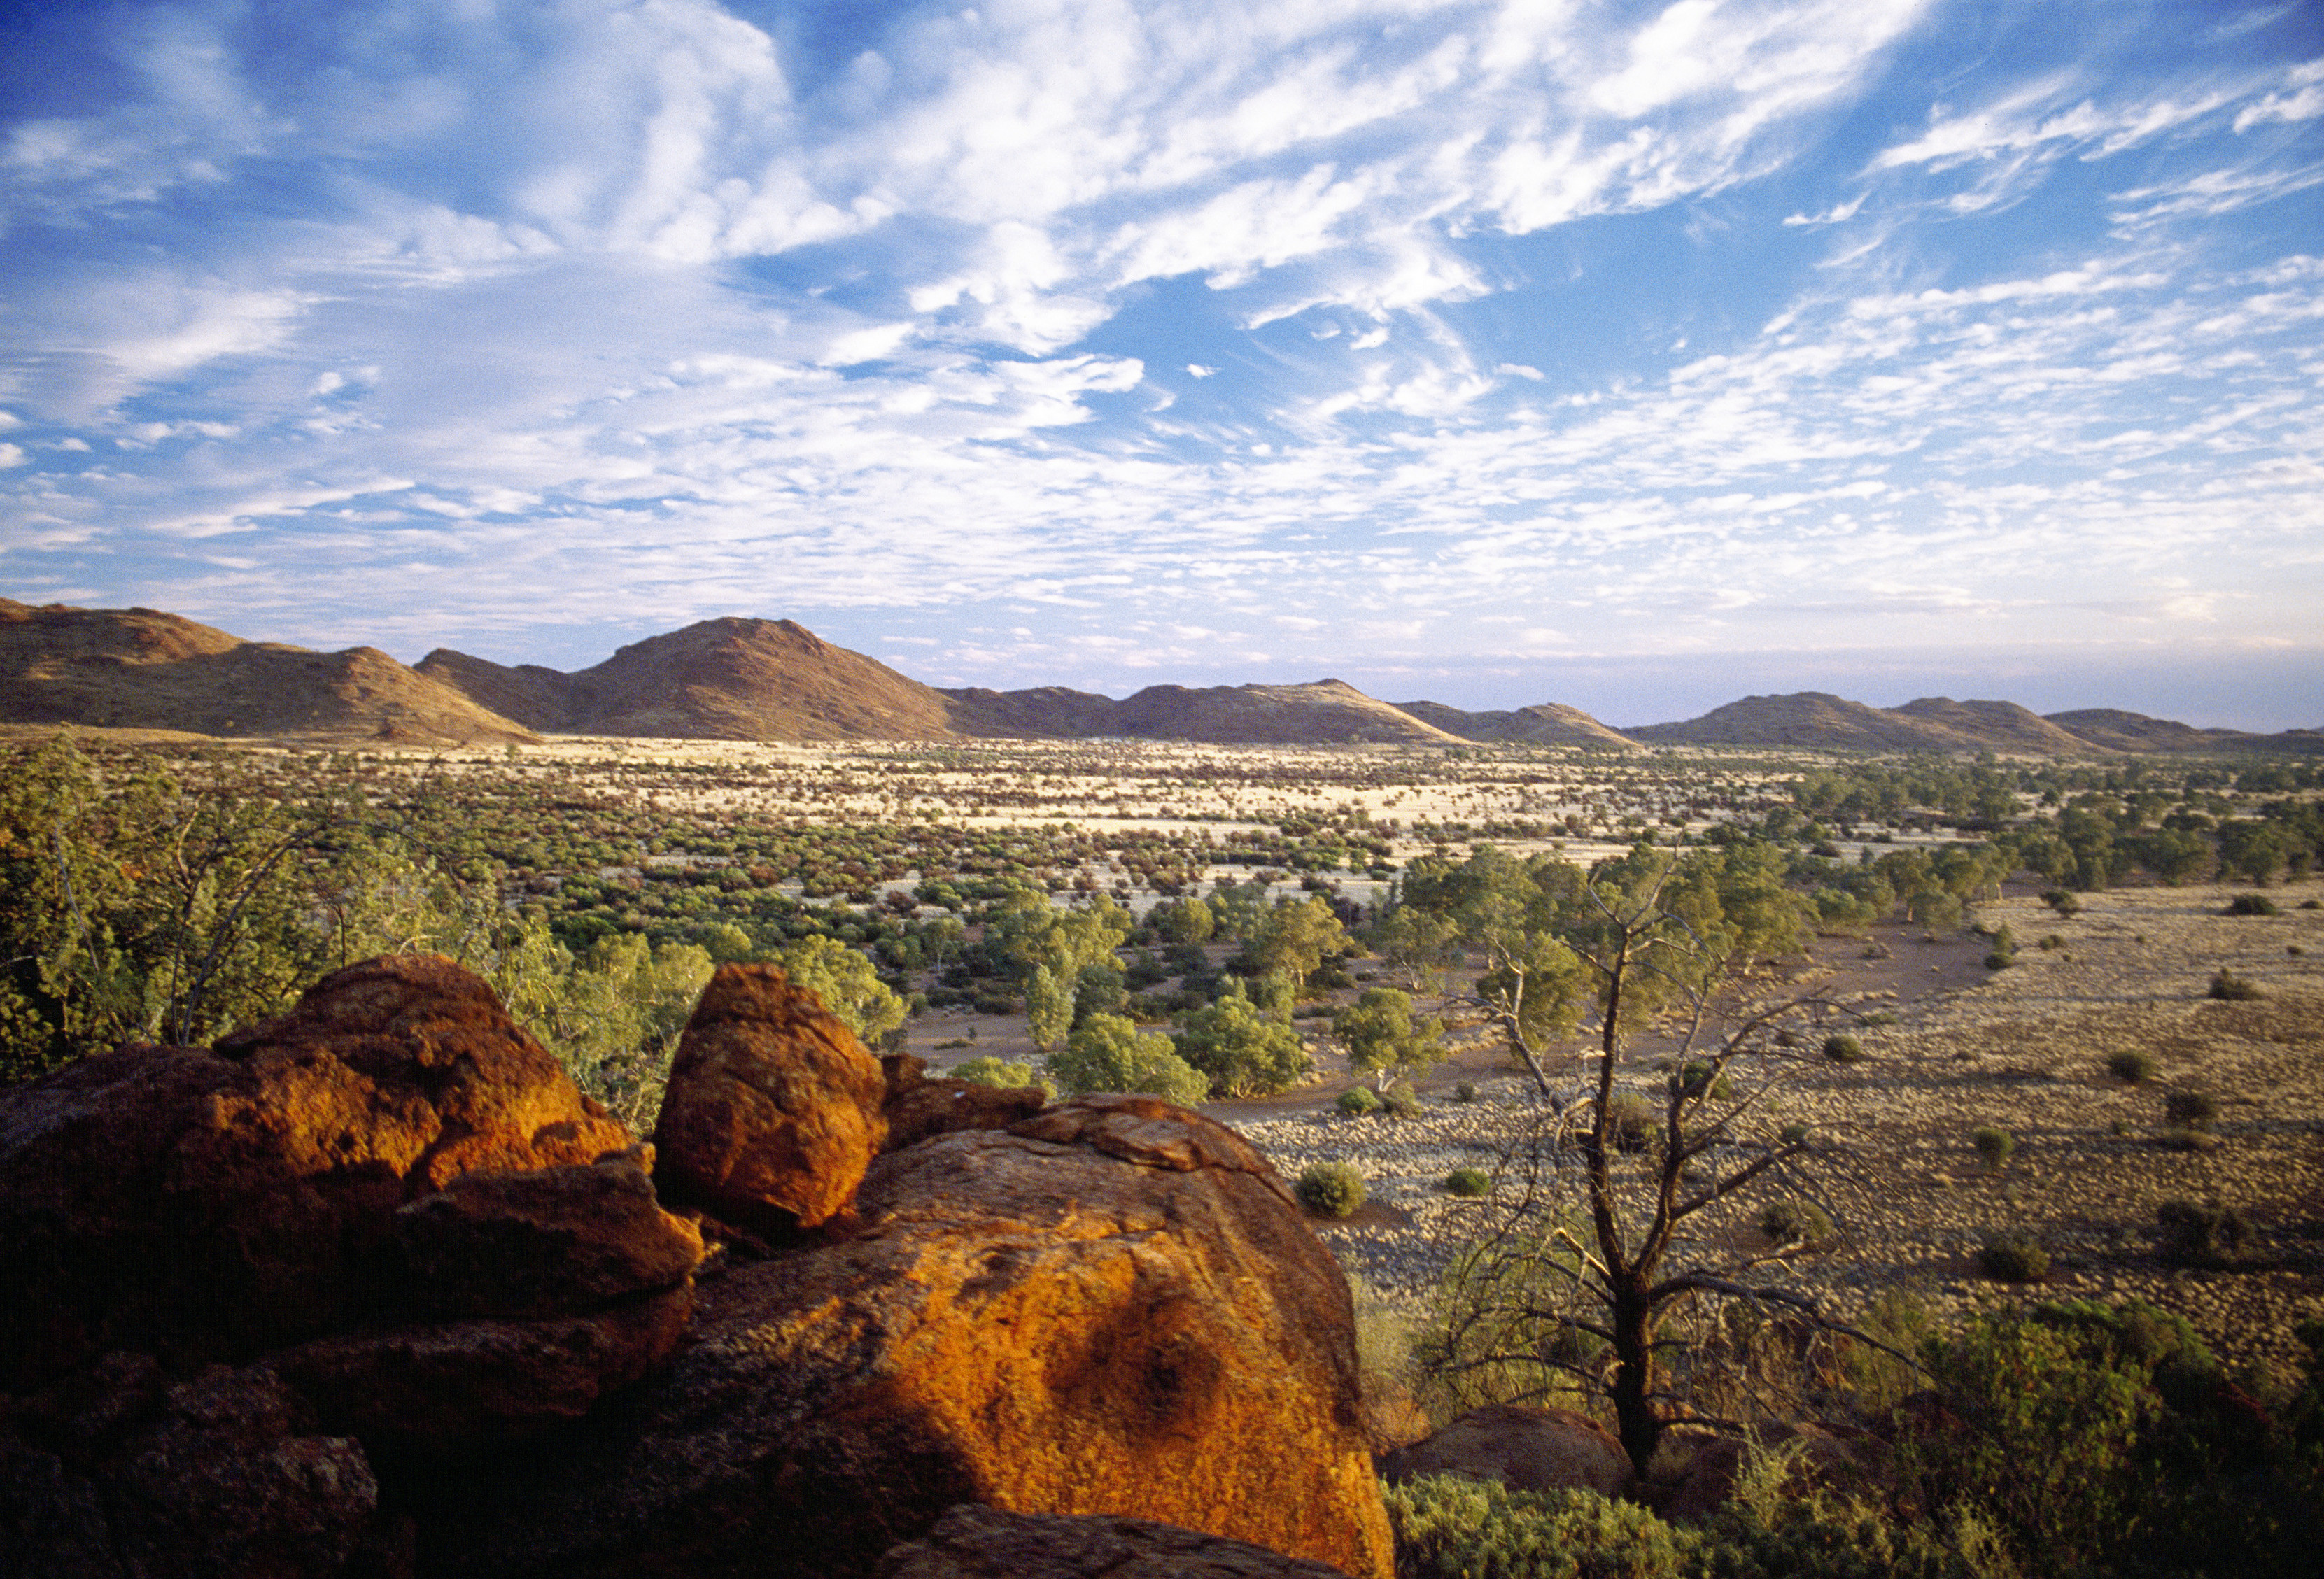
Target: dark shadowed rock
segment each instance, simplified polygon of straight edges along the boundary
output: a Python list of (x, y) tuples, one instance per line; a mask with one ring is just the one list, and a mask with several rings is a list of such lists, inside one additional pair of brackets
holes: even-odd
[(1150, 1097), (1069, 1102), (1006, 1131), (957, 1131), (878, 1158), (862, 1178), (853, 1235), (733, 1271), (704, 1286), (690, 1343), (620, 1418), (512, 1460), (461, 1528), (439, 1530), (439, 1566), (469, 1578), (642, 1571), (787, 1575), (869, 1574), (891, 1545), (923, 1535), (947, 1507), (968, 1501), (1022, 1511), (1124, 1515), (1200, 1529), (1387, 1579), (1391, 1547), (1359, 1413), (1351, 1308), (1344, 1279), (1264, 1158), (1222, 1126)]
[(408, 1571), (408, 1536), (399, 1520), (380, 1517), (378, 1486), (362, 1447), (346, 1437), (317, 1435), (299, 1401), (270, 1369), (213, 1367), (166, 1391), (150, 1357), (123, 1354), (18, 1405), (0, 1430), (0, 1569), (16, 1579), (325, 1579), (355, 1571), (387, 1575)]
[(886, 1091), (882, 1112), (888, 1126), (886, 1150), (895, 1151), (936, 1135), (968, 1129), (1004, 1129), (1040, 1112), (1048, 1100), (1047, 1093), (1038, 1087), (997, 1088), (969, 1081), (925, 1076), (925, 1061), (911, 1054), (887, 1054), (881, 1059)]
[(1625, 1494), (1633, 1482), (1632, 1467), (1618, 1439), (1591, 1418), (1567, 1410), (1499, 1404), (1470, 1412), (1431, 1437), (1382, 1458), (1379, 1473), (1387, 1479), (1398, 1482), (1424, 1474), (1454, 1473), (1499, 1482), (1514, 1489), (1534, 1492), (1584, 1488), (1612, 1498)]
[(396, 1224), (417, 1304), (436, 1315), (521, 1318), (595, 1308), (641, 1293), (666, 1290), (683, 1282), (703, 1259), (703, 1243), (696, 1226), (659, 1208), (648, 1172), (651, 1148), (641, 1147), (595, 1163), (526, 1171), (484, 1170), (462, 1175), (438, 1192), (401, 1207)]
[(949, 1510), (921, 1539), (892, 1549), (879, 1565), (880, 1579), (1347, 1579), (1342, 1570), (1239, 1541), (1145, 1519), (1104, 1516), (1013, 1513), (967, 1503)]
[(887, 1089), (881, 1067), (812, 992), (793, 987), (779, 967), (724, 964), (715, 974), (680, 1041), (655, 1132), (655, 1182), (666, 1200), (696, 1206), (758, 1234), (778, 1238), (823, 1224), (844, 1209), (887, 1134), (881, 1109)]
[(87, 1059), (49, 1078), (0, 1091), (0, 1241), (10, 1245), (14, 1290), (0, 1306), (0, 1383), (26, 1388), (115, 1347), (148, 1350), (180, 1371), (208, 1359), (239, 1359), (341, 1326), (401, 1298), (403, 1276), (393, 1230), (397, 1207), (471, 1170), (580, 1165), (634, 1143), (626, 1131), (580, 1094), (556, 1060), (511, 1020), (484, 981), (436, 957), (391, 957), (327, 976), (290, 1014), (228, 1037), (214, 1051), (134, 1047)]
[(592, 1313), (522, 1320), (470, 1320), (380, 1326), (318, 1339), (276, 1354), (272, 1362), (331, 1428), (439, 1456), (458, 1456), (579, 1419), (610, 1392), (644, 1377), (677, 1350), (685, 1336), (695, 1293), (690, 1283)]

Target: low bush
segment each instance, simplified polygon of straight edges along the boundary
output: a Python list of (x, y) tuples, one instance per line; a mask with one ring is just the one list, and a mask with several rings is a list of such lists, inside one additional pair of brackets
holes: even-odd
[(1362, 1116), (1379, 1111), (1384, 1105), (1379, 1096), (1369, 1088), (1357, 1085), (1344, 1091), (1336, 1098), (1335, 1106), (1340, 1112), (1355, 1116)]
[(1826, 1060), (1838, 1064), (1849, 1065), (1861, 1061), (1866, 1055), (1860, 1041), (1853, 1035), (1840, 1033), (1827, 1037), (1822, 1045), (1822, 1053)]
[(1396, 1545), (1395, 1571), (1399, 1579), (1676, 1579), (1700, 1571), (1695, 1556), (1702, 1538), (1692, 1530), (1669, 1525), (1644, 1508), (1585, 1491), (1514, 1492), (1499, 1483), (1454, 1475), (1430, 1475), (1382, 1488)]
[(1969, 1139), (1987, 1170), (1997, 1169), (2008, 1161), (2015, 1148), (2015, 1138), (2010, 1133), (1998, 1127), (1987, 1125), (1971, 1129)]
[(1646, 1150), (1657, 1132), (1659, 1116), (1654, 1105), (1646, 1098), (1634, 1093), (1622, 1092), (1613, 1095), (1608, 1108), (1608, 1134), (1616, 1149), (1627, 1152), (1637, 1152)]
[(2166, 1258), (2188, 1265), (2216, 1269), (2229, 1267), (2241, 1262), (2254, 1235), (2251, 1221), (2235, 1207), (2181, 1199), (2163, 1202), (2157, 1209), (2157, 1220), (2163, 1230), (2163, 1253)]
[(2218, 1099), (2210, 1093), (2200, 1091), (2172, 1092), (2165, 1097), (2165, 1115), (2172, 1125), (2199, 1131), (2208, 1130), (2217, 1120), (2219, 1111)]
[(1295, 1186), (1295, 1192), (1304, 1206), (1314, 1216), (1334, 1218), (1346, 1218), (1363, 1205), (1366, 1198), (1366, 1188), (1360, 1172), (1351, 1164), (1342, 1161), (1314, 1163), (1303, 1171)]
[(1984, 967), (1989, 971), (1997, 971), (2012, 966), (2015, 961), (2015, 954), (1997, 950), (1989, 951), (1984, 958)]
[(1059, 1092), (1056, 1083), (1039, 1076), (1030, 1063), (1008, 1062), (995, 1057), (984, 1056), (964, 1061), (944, 1072), (951, 1078), (980, 1085), (1001, 1088), (1043, 1088), (1053, 1100)]
[(1452, 1095), (1455, 1101), (1462, 1103), (1473, 1103), (1478, 1099), (1479, 1092), (1477, 1086), (1471, 1082), (1463, 1081), (1455, 1085)]
[(2149, 1053), (2137, 1050), (2124, 1050), (2109, 1054), (2104, 1063), (2109, 1073), (2131, 1085), (2142, 1084), (2154, 1077), (2158, 1069), (2157, 1060)]
[(1727, 1101), (1732, 1099), (1733, 1088), (1730, 1079), (1722, 1073), (1714, 1074), (1714, 1065), (1707, 1060), (1689, 1060), (1681, 1067), (1677, 1077), (1681, 1089), (1688, 1096), (1707, 1097), (1716, 1101)]
[(1397, 1086), (1390, 1088), (1382, 1098), (1383, 1110), (1391, 1117), (1408, 1118), (1418, 1116), (1424, 1110), (1423, 1103), (1416, 1092), (1407, 1086)]
[(2281, 914), (2280, 909), (2273, 900), (2264, 895), (2251, 893), (2243, 893), (2233, 895), (2224, 913), (2236, 916), (2272, 916)]
[(1779, 1132), (1779, 1139), (1784, 1145), (1794, 1145), (1805, 1141), (1811, 1133), (1809, 1125), (1805, 1122), (1794, 1121), (1784, 1124)]
[(2246, 978), (2237, 977), (2227, 968), (2222, 966), (2210, 979), (2207, 995), (2210, 999), (2228, 1001), (2246, 1001), (2261, 998), (2263, 995), (2257, 987)]
[(1759, 1213), (1758, 1227), (1772, 1241), (1780, 1244), (1812, 1244), (1831, 1236), (1833, 1225), (1826, 1212), (1811, 1201), (1787, 1199), (1770, 1203)]
[(2003, 1282), (2034, 1282), (2045, 1276), (2051, 1264), (2047, 1253), (2030, 1235), (2008, 1231), (1987, 1235), (1978, 1253), (1978, 1263), (1987, 1275)]
[(1453, 1195), (1470, 1198), (1482, 1197), (1489, 1193), (1492, 1188), (1491, 1178), (1481, 1170), (1474, 1168), (1462, 1168), (1452, 1172), (1444, 1181), (1446, 1189)]
[(2043, 893), (2041, 899), (2061, 916), (2070, 917), (2080, 913), (2082, 907), (2077, 897), (2070, 891), (2061, 888), (2052, 888)]

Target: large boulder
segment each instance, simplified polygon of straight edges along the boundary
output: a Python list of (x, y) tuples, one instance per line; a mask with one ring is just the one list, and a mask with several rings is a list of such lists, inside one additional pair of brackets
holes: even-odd
[(653, 1140), (659, 1154), (654, 1180), (665, 1200), (697, 1207), (768, 1239), (781, 1240), (825, 1224), (845, 1209), (888, 1134), (882, 1107), (887, 1088), (880, 1065), (813, 992), (792, 987), (779, 967), (726, 964), (717, 969), (685, 1031), (671, 1068)]
[(1379, 1464), (1382, 1476), (1395, 1483), (1424, 1474), (1452, 1473), (1499, 1482), (1513, 1489), (1532, 1492), (1582, 1488), (1616, 1498), (1628, 1492), (1634, 1481), (1633, 1468), (1618, 1440), (1591, 1418), (1568, 1410), (1499, 1404), (1470, 1412), (1421, 1442), (1385, 1456)]
[(892, 1549), (881, 1561), (878, 1579), (1346, 1579), (1341, 1569), (1240, 1542), (1149, 1520), (1106, 1516), (1010, 1513), (973, 1504), (950, 1509), (921, 1539)]
[(435, 1565), (469, 1579), (643, 1570), (798, 1576), (869, 1574), (890, 1546), (923, 1536), (948, 1507), (969, 1501), (1009, 1510), (1135, 1517), (1225, 1536), (1379, 1579), (1392, 1572), (1391, 1543), (1360, 1420), (1351, 1307), (1344, 1279), (1264, 1158), (1223, 1126), (1149, 1097), (1111, 1097), (1068, 1102), (1011, 1128), (944, 1134), (872, 1161), (856, 1197), (857, 1231), (705, 1283), (690, 1343), (613, 1423), (513, 1458), (462, 1525), (432, 1533)]
[(447, 959), (395, 956), (347, 968), (319, 981), (291, 1013), (226, 1038), (213, 1051), (135, 1046), (86, 1059), (47, 1078), (0, 1092), (0, 1241), (11, 1247), (11, 1298), (0, 1303), (0, 1386), (25, 1388), (113, 1348), (147, 1350), (180, 1372), (208, 1360), (235, 1361), (337, 1327), (400, 1299), (405, 1285), (395, 1229), (397, 1208), (471, 1170), (581, 1165), (633, 1144), (633, 1137), (580, 1093), (557, 1060), (511, 1019), (485, 983)]

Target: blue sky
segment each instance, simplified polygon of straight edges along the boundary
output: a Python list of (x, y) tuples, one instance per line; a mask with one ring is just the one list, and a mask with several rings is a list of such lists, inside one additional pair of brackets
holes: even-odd
[(0, 78), (0, 591), (24, 601), (166, 607), (254, 638), (584, 666), (622, 642), (722, 613), (788, 618), (934, 684), (1088, 687), (1342, 677), (1388, 700), (1577, 704), (1618, 725), (1692, 715), (1749, 691), (1828, 689), (1886, 705), (1940, 692), (2274, 729), (2324, 721), (2324, 5), (1812, 0), (902, 5), (612, 0), (173, 3), (8, 5)]

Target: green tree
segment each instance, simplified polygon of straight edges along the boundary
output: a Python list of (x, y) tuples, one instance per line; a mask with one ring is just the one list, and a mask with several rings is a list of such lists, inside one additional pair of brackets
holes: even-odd
[(1298, 901), (1286, 896), (1261, 913), (1252, 926), (1243, 950), (1246, 956), (1262, 973), (1279, 970), (1288, 974), (1296, 989), (1302, 987), (1326, 957), (1342, 954), (1354, 946), (1330, 904), (1319, 896)]
[(1298, 1036), (1287, 1025), (1266, 1017), (1237, 981), (1213, 1005), (1187, 1014), (1174, 1043), (1180, 1057), (1208, 1079), (1213, 1094), (1231, 1097), (1266, 1094), (1286, 1088), (1305, 1075), (1312, 1066)]
[(1210, 1080), (1176, 1054), (1167, 1035), (1139, 1032), (1132, 1022), (1119, 1015), (1095, 1014), (1071, 1033), (1063, 1050), (1051, 1055), (1047, 1062), (1050, 1075), (1069, 1094), (1107, 1091), (1152, 1094), (1182, 1106), (1194, 1106), (1209, 1096)]
[(1211, 938), (1215, 929), (1215, 916), (1208, 904), (1198, 899), (1184, 898), (1157, 904), (1148, 918), (1166, 941), (1181, 945), (1204, 943)]
[(1074, 996), (1071, 985), (1058, 978), (1047, 964), (1036, 963), (1025, 979), (1029, 1035), (1036, 1047), (1047, 1052), (1064, 1044), (1074, 1021)]
[(1351, 1069), (1357, 1073), (1375, 1075), (1381, 1088), (1409, 1070), (1432, 1065), (1443, 1059), (1443, 1025), (1435, 1020), (1415, 1021), (1411, 996), (1397, 988), (1367, 988), (1354, 1004), (1333, 1016), (1333, 1033), (1348, 1050)]
[(880, 978), (871, 961), (863, 954), (834, 938), (817, 935), (797, 940), (775, 955), (774, 962), (780, 965), (794, 986), (814, 990), (828, 1011), (845, 1024), (868, 1048), (878, 1048), (890, 1033), (901, 1026), (907, 1014), (905, 1003)]

